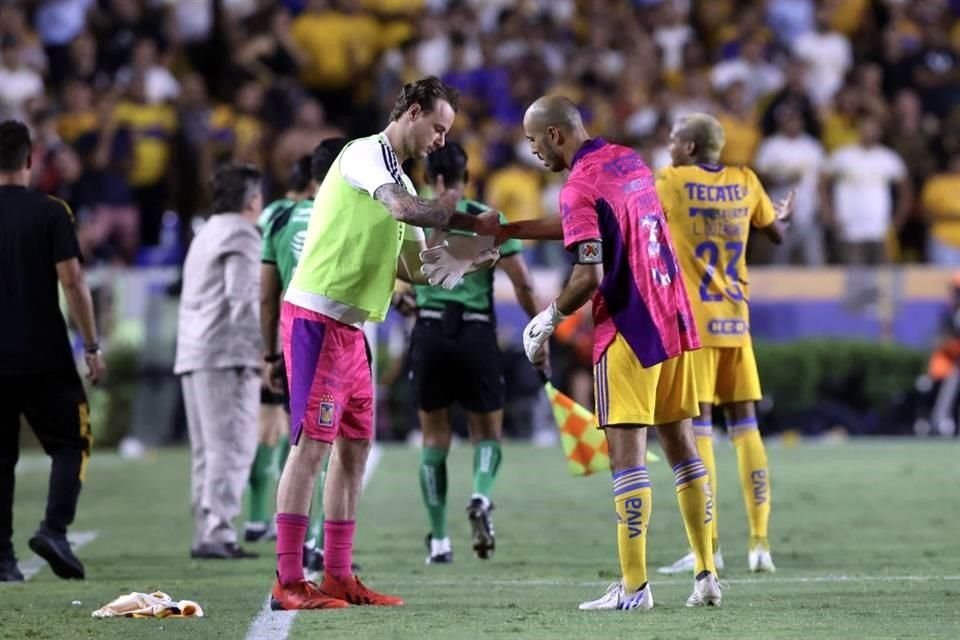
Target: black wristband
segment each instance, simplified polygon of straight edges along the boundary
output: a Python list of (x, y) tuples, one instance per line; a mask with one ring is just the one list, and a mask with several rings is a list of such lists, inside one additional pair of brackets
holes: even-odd
[(275, 353), (264, 356), (264, 361), (268, 363), (274, 363), (278, 362), (283, 358), (282, 353)]
[(89, 343), (84, 345), (84, 349), (86, 354), (95, 354), (100, 352), (100, 346), (98, 342)]

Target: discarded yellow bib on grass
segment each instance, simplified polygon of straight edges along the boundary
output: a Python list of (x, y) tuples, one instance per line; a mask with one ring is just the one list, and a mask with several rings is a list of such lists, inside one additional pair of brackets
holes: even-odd
[(98, 618), (117, 617), (150, 618), (159, 618), (176, 617), (180, 618), (205, 616), (203, 610), (196, 602), (188, 600), (175, 601), (168, 594), (161, 592), (147, 593), (133, 592), (126, 595), (121, 596), (92, 613), (92, 617)]

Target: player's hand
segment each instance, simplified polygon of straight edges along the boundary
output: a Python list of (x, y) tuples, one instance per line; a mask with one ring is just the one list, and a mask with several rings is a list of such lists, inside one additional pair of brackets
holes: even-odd
[(416, 297), (409, 291), (397, 291), (393, 294), (391, 304), (403, 316), (408, 317), (416, 313), (417, 309)]
[(85, 353), (85, 360), (87, 368), (87, 377), (91, 384), (97, 385), (105, 379), (107, 373), (105, 361), (99, 349), (94, 352), (89, 352)]
[(549, 307), (530, 320), (523, 333), (523, 344), (525, 353), (531, 363), (542, 364), (545, 360), (546, 354), (544, 347), (555, 329), (566, 316), (560, 313), (554, 301)]
[(788, 223), (794, 213), (795, 203), (796, 189), (792, 189), (787, 195), (787, 196), (775, 205), (776, 216), (776, 220), (783, 223)]
[(549, 340), (542, 343), (534, 358), (531, 362), (535, 368), (543, 372), (548, 378), (551, 373), (549, 355)]
[(271, 392), (277, 394), (282, 394), (286, 392), (283, 382), (283, 368), (284, 364), (282, 360), (278, 360), (277, 362), (265, 362), (262, 372), (262, 384)]
[[(499, 236), (502, 230), (502, 226), (500, 220), (499, 213), (494, 210), (488, 210), (476, 216), (476, 225), (474, 229), (478, 235), (487, 236)], [(502, 241), (498, 241), (496, 244), (502, 244)]]

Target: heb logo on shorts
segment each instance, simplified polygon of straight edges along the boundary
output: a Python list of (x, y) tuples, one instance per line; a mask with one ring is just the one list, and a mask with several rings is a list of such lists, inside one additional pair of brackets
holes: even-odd
[(713, 319), (708, 324), (708, 332), (714, 335), (728, 335), (732, 336), (748, 334), (749, 327), (746, 321), (739, 319)]
[(331, 401), (322, 401), (319, 406), (318, 421), (319, 426), (332, 427), (334, 423), (335, 415), (335, 402)]

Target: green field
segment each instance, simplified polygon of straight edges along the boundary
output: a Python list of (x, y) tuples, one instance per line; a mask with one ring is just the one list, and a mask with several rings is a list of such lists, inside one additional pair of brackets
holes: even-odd
[[(777, 574), (756, 577), (746, 572), (744, 511), (735, 477), (735, 461), (730, 446), (718, 446), (720, 523), (727, 565), (723, 608), (693, 611), (683, 607), (692, 579), (652, 577), (656, 608), (650, 612), (578, 612), (577, 603), (599, 595), (618, 572), (609, 477), (569, 478), (558, 451), (510, 445), (496, 489), (498, 549), (495, 559), (486, 563), (471, 557), (464, 509), (469, 493), (470, 450), (460, 447), (451, 455), (451, 513), (456, 562), (450, 566), (424, 566), (423, 537), (427, 527), (419, 502), (416, 449), (386, 447), (362, 501), (355, 558), (368, 585), (405, 596), (408, 606), (396, 610), (353, 608), (339, 612), (276, 613), (262, 637), (282, 638), (276, 620), (292, 617), (289, 638), (664, 638), (960, 638), (960, 446), (955, 442), (880, 441), (770, 448), (774, 496), (771, 531)], [(0, 638), (245, 638), (263, 606), (273, 576), (271, 544), (257, 545), (264, 555), (260, 560), (200, 562), (189, 560), (188, 463), (186, 450), (169, 450), (140, 462), (126, 462), (106, 453), (93, 460), (74, 531), (96, 531), (98, 536), (77, 552), (88, 568), (86, 582), (61, 582), (46, 567), (24, 584), (0, 585)], [(204, 619), (173, 620), (91, 619), (90, 612), (122, 593), (158, 590), (200, 602), (208, 614)], [(684, 539), (667, 464), (651, 465), (655, 502), (648, 555), (653, 569), (684, 553)], [(30, 557), (25, 541), (42, 515), (47, 480), (43, 465), (29, 455), (21, 462), (16, 503), (16, 544), (22, 562)]]

